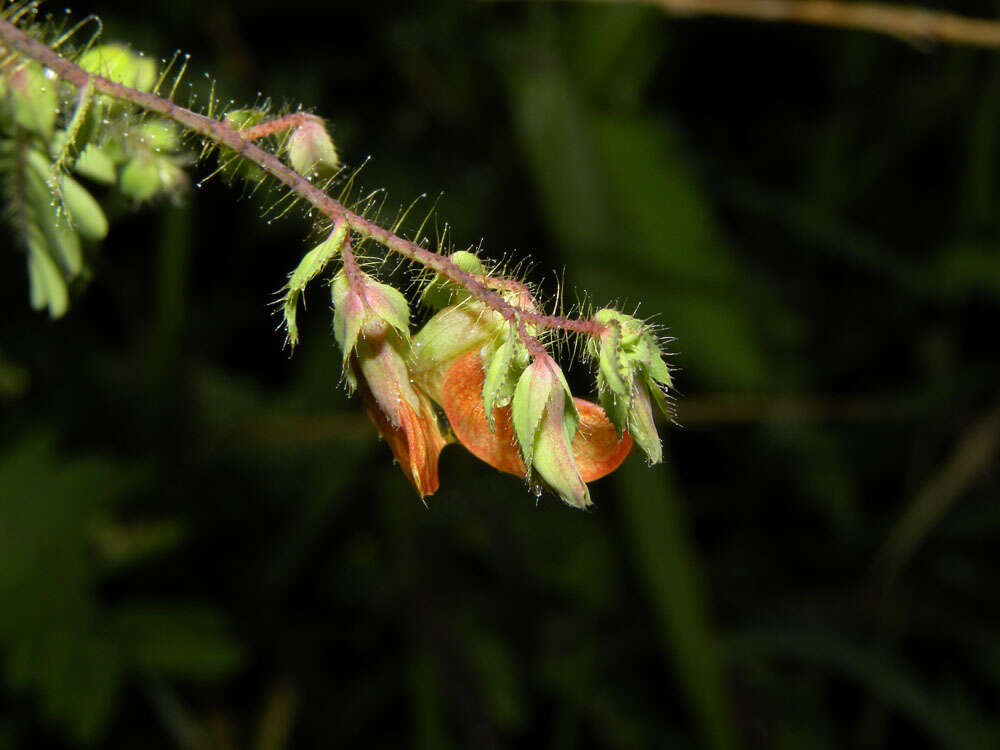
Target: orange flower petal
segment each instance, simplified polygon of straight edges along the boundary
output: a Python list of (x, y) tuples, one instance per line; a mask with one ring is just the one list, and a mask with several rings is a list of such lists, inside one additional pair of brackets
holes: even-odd
[(591, 482), (608, 474), (618, 468), (628, 455), (632, 446), (632, 437), (626, 430), (619, 441), (616, 429), (607, 417), (602, 407), (595, 403), (579, 398), (573, 398), (579, 414), (578, 428), (572, 444), (573, 453), (582, 479), (586, 482)]
[(398, 404), (400, 427), (395, 427), (385, 415), (364, 379), (358, 377), (358, 391), (365, 409), (380, 433), (389, 445), (402, 470), (421, 497), (433, 494), (439, 488), (438, 461), (440, 453), (446, 443), (441, 433), (429, 403), (422, 398), (421, 413), (417, 413), (404, 398)]
[[(494, 431), (490, 430), (482, 400), (482, 388), (485, 376), (478, 351), (471, 351), (455, 360), (445, 374), (442, 390), (442, 406), (457, 438), (474, 455), (498, 470), (520, 476), (526, 475), (524, 464), (513, 433), (510, 406), (494, 410)], [(571, 449), (583, 482), (591, 482), (615, 470), (629, 454), (632, 444), (631, 436), (626, 431), (619, 441), (615, 428), (599, 405), (583, 399), (574, 398), (581, 419)]]
[(478, 350), (473, 350), (457, 358), (449, 367), (445, 374), (442, 386), (442, 407), (457, 438), (475, 456), (501, 471), (523, 477), (526, 473), (513, 431), (509, 406), (494, 410), (494, 431), (490, 430), (486, 417), (482, 396), (484, 374)]

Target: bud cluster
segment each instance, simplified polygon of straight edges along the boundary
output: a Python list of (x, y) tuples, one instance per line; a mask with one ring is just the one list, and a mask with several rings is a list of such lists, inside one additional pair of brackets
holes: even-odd
[[(136, 204), (163, 194), (175, 195), (186, 184), (177, 125), (163, 118), (150, 115), (134, 123), (130, 106), (94, 92), (91, 84), (78, 89), (63, 82), (37, 62), (8, 59), (0, 71), (0, 167), (9, 177), (4, 183), (10, 218), (21, 239), (26, 258), (32, 308), (47, 309), (52, 318), (61, 317), (68, 309), (71, 285), (85, 277), (86, 247), (106, 237), (109, 223), (99, 203), (79, 180), (115, 189)], [(153, 62), (120, 45), (104, 44), (88, 48), (76, 61), (84, 71), (146, 92), (157, 85), (157, 67)]]
[[(86, 144), (72, 167), (82, 175), (100, 184), (115, 185), (125, 197), (142, 204), (159, 196), (177, 196), (187, 186), (187, 178), (183, 168), (187, 160), (182, 153), (178, 128), (173, 122), (158, 116), (147, 116), (133, 126), (124, 125), (120, 128), (104, 128), (99, 138), (93, 138), (102, 123), (117, 120), (128, 122), (126, 105), (107, 96), (97, 96), (91, 101), (77, 139)], [(117, 44), (103, 44), (90, 48), (76, 61), (84, 70), (142, 91), (152, 91), (158, 83), (157, 67), (153, 61)]]
[(599, 361), (597, 384), (601, 402), (608, 416), (620, 434), (628, 430), (651, 464), (659, 463), (662, 459), (662, 448), (654, 422), (652, 401), (667, 419), (674, 417), (665, 391), (673, 385), (669, 369), (663, 359), (657, 338), (642, 321), (607, 307), (594, 314), (594, 320), (604, 326), (604, 333), (588, 342), (588, 353)]

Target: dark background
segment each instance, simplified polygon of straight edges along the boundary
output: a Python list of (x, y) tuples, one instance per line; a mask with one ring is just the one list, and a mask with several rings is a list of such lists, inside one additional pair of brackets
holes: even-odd
[[(272, 198), (248, 199), (216, 179), (190, 192), (182, 208), (163, 204), (118, 217), (94, 265), (94, 279), (61, 322), (29, 311), (22, 255), (0, 252), (0, 416), (0, 747), (279, 748), (283, 747), (836, 748), (1000, 747), (997, 454), (1000, 421), (996, 330), (1000, 297), (997, 149), (1000, 126), (1000, 54), (841, 31), (725, 20), (679, 20), (639, 7), (434, 2), (409, 5), (176, 1), (73, 7), (103, 16), (106, 37), (166, 58), (177, 48), (193, 53), (189, 79), (204, 101), (210, 71), (223, 98), (251, 104), (258, 94), (326, 116), (344, 160), (360, 166), (358, 194), (384, 187), (384, 219), (426, 192), (410, 230), (441, 193), (434, 220), (462, 247), (483, 241), (486, 256), (534, 259), (531, 278), (552, 291), (557, 273), (576, 291), (652, 316), (672, 334), (681, 427), (663, 424), (665, 463), (649, 470), (638, 455), (592, 489), (596, 510), (578, 513), (451, 447), (441, 457), (441, 490), (423, 508), (355, 400), (345, 397), (323, 289), (311, 291), (302, 345), (290, 359), (269, 303), (307, 246), (308, 223), (296, 212), (270, 226), (258, 217)], [(990, 17), (993, 5), (954, 2), (950, 10)], [(590, 379), (579, 366), (570, 375), (584, 396)]]

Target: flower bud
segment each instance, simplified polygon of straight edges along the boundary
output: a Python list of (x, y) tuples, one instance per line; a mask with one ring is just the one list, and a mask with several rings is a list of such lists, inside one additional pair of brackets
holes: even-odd
[(117, 173), (114, 162), (101, 147), (93, 143), (85, 145), (83, 150), (72, 165), (74, 171), (85, 178), (101, 184), (110, 185), (117, 181)]
[(152, 153), (143, 151), (137, 154), (124, 165), (119, 178), (119, 189), (127, 197), (138, 203), (144, 202), (153, 198), (160, 186), (160, 172)]
[(591, 504), (588, 490), (572, 454), (571, 445), (577, 429), (579, 416), (561, 368), (547, 355), (539, 355), (525, 370), (518, 381), (512, 400), (512, 418), (514, 429), (526, 466), (531, 467), (569, 504), (583, 509)]
[[(377, 282), (366, 274), (360, 273), (356, 284), (351, 282), (346, 271), (342, 269), (335, 278), (331, 286), (331, 294), (334, 307), (334, 335), (343, 352), (345, 364), (356, 346), (362, 331), (376, 333), (378, 323), (383, 323), (394, 329), (405, 343), (409, 344), (409, 308), (405, 298), (399, 291), (388, 285)], [(349, 371), (347, 371), (348, 383), (354, 385)]]
[(339, 159), (332, 141), (323, 123), (319, 118), (309, 117), (292, 132), (287, 145), (289, 161), (294, 170), (310, 178), (315, 174), (334, 174), (340, 168)]
[(442, 434), (430, 399), (411, 384), (406, 359), (406, 344), (400, 333), (383, 320), (373, 319), (363, 324), (364, 335), (356, 345), (352, 363), (362, 401), (370, 417), (391, 448), (404, 473), (422, 498), (438, 490), (438, 458), (447, 441)]
[(25, 63), (4, 74), (9, 93), (13, 117), (17, 124), (47, 140), (52, 139), (57, 111), (57, 79), (48, 75), (39, 63)]
[(96, 241), (102, 240), (108, 233), (109, 227), (107, 219), (99, 204), (93, 196), (75, 180), (67, 175), (61, 175), (58, 180), (64, 207), (69, 217), (72, 226), (85, 239)]
[[(267, 173), (256, 163), (240, 157), (235, 150), (221, 146), (218, 150), (218, 162), (221, 173), (228, 182), (233, 182), (238, 179), (247, 183), (259, 183), (267, 177)], [(233, 128), (239, 130), (251, 128), (263, 122), (266, 114), (258, 110), (252, 109), (229, 110), (224, 116), (224, 121)]]
[(345, 373), (350, 384), (357, 388), (367, 412), (381, 434), (389, 444), (401, 467), (421, 497), (434, 493), (438, 487), (438, 457), (446, 442), (442, 434), (430, 399), (412, 383), (409, 362), (409, 311), (405, 298), (392, 287), (375, 281), (362, 272), (351, 279), (343, 269), (333, 280), (332, 293), (335, 310), (334, 325), (335, 335), (350, 365)]
[(173, 122), (160, 118), (153, 118), (143, 123), (139, 128), (139, 134), (140, 142), (155, 151), (176, 151), (181, 146), (177, 126)]
[(187, 184), (187, 177), (183, 170), (171, 156), (156, 153), (148, 147), (139, 147), (122, 169), (119, 178), (119, 189), (126, 196), (139, 203), (149, 201), (158, 196), (169, 195), (175, 196), (183, 190)]
[(589, 353), (598, 359), (598, 384), (604, 409), (620, 434), (627, 428), (652, 464), (662, 460), (662, 447), (654, 424), (651, 403), (652, 398), (667, 417), (672, 416), (668, 402), (662, 390), (672, 384), (669, 369), (664, 361), (655, 337), (640, 320), (611, 309), (604, 309), (595, 313), (594, 320), (605, 326), (605, 330), (598, 340), (591, 340), (588, 344)]
[(157, 81), (157, 67), (154, 61), (138, 54), (119, 44), (102, 44), (90, 48), (79, 57), (77, 64), (85, 70), (113, 81), (144, 91), (150, 91)]

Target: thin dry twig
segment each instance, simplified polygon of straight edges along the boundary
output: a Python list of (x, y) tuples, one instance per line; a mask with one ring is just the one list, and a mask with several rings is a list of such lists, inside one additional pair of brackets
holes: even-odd
[(920, 489), (908, 504), (906, 510), (890, 531), (879, 558), (886, 580), (891, 582), (913, 555), (923, 540), (967, 490), (973, 486), (989, 468), (996, 464), (1000, 447), (1000, 403), (994, 409), (972, 424), (959, 440), (950, 456)]
[[(840, 2), (833, 0), (627, 0), (657, 7), (671, 14), (680, 16), (703, 15), (733, 17), (770, 22), (785, 22), (859, 30), (888, 35), (911, 43), (932, 42), (992, 48), (1000, 48), (1000, 21), (970, 18), (949, 13), (906, 6), (872, 3)], [(610, 0), (590, 0), (606, 2)]]

